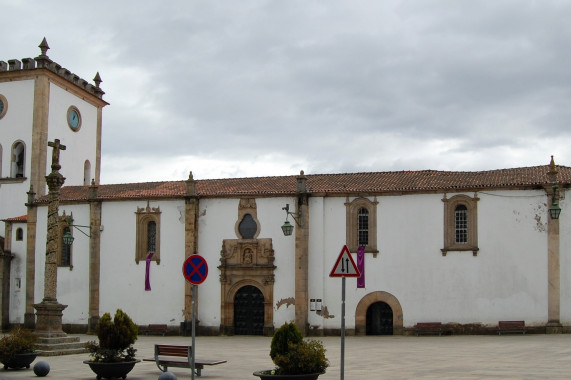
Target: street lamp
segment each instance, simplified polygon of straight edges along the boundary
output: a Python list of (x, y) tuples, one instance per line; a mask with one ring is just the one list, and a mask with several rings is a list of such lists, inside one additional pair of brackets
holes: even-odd
[(549, 210), (550, 217), (553, 219), (559, 219), (560, 213), (561, 213), (561, 209), (558, 203), (558, 185), (553, 185), (552, 188), (553, 192), (552, 199), (552, 204)]
[(286, 211), (286, 220), (282, 226), (281, 226), (284, 236), (291, 236), (294, 228), (294, 226), (288, 221), (288, 217), (291, 215), (295, 222), (298, 226), (303, 227), (303, 222), (301, 218), (301, 211), (298, 212), (297, 217), (296, 217), (295, 213), (289, 211), (289, 204), (285, 204), (287, 205), (281, 209)]
[[(74, 228), (76, 229), (86, 236), (90, 238), (91, 238), (91, 226), (74, 225), (72, 220), (70, 216), (67, 219), (67, 223), (70, 228)], [(72, 245), (74, 238), (70, 231), (68, 230), (63, 234), (62, 239), (64, 244), (70, 246), (68, 245)], [(80, 229), (83, 228), (88, 228), (89, 230), (89, 234)]]

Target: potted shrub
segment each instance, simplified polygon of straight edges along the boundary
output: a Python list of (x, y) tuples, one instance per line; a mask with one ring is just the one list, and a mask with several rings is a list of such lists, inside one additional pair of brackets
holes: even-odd
[(319, 375), (324, 373), (329, 364), (325, 356), (325, 350), (321, 341), (313, 340), (304, 340), (297, 326), (292, 322), (283, 325), (275, 331), (271, 343), (270, 357), (276, 366), (274, 370), (265, 370), (252, 373), (262, 379), (260, 380), (284, 380), (288, 379), (303, 380), (313, 380), (317, 379)]
[(35, 360), (37, 353), (35, 349), (35, 346), (38, 336), (29, 330), (23, 329), (18, 325), (5, 336), (0, 339), (0, 362), (4, 365), (4, 369), (13, 368), (17, 369), (22, 368), (29, 368), (31, 363)]
[(136, 350), (133, 345), (137, 338), (138, 332), (138, 328), (128, 315), (118, 308), (112, 321), (109, 313), (105, 313), (100, 319), (96, 327), (96, 333), (100, 342), (90, 341), (86, 345), (90, 353), (90, 360), (84, 361), (93, 371), (97, 375), (97, 379), (125, 378), (139, 360), (135, 359)]

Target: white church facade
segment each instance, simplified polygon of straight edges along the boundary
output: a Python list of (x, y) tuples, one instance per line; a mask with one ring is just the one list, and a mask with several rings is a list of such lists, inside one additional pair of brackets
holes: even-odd
[[(49, 171), (51, 151), (47, 143), (59, 139), (67, 148), (60, 152), (61, 173), (67, 178), (60, 195), (57, 300), (66, 306), (62, 319), (65, 330), (90, 331), (103, 313), (122, 308), (138, 325), (165, 324), (174, 332), (191, 320), (192, 291), (183, 274), (183, 263), (188, 256), (199, 253), (208, 263), (208, 276), (197, 288), (199, 334), (271, 334), (274, 328), (292, 319), (307, 335), (338, 334), (341, 327), (341, 279), (329, 275), (345, 244), (363, 272), (361, 278), (347, 278), (346, 325), (349, 334), (401, 334), (410, 332), (416, 323), (438, 321), (457, 333), (484, 333), (494, 331), (499, 320), (522, 320), (535, 332), (566, 332), (571, 324), (571, 233), (571, 206), (564, 195), (571, 184), (571, 168), (551, 162), (547, 165), (475, 172), (415, 171), (332, 174), (303, 174), (288, 176), (199, 180), (189, 176), (187, 180), (99, 185), (103, 97), (98, 74), (93, 86), (48, 59), (45, 46), (35, 59), (0, 61), (0, 162), (0, 217), (4, 223), (4, 243), (0, 263), (0, 314), (3, 327), (18, 323), (32, 328), (35, 322), (34, 305), (43, 299), (48, 201), (45, 176)], [(286, 217), (294, 232), (287, 237), (281, 228)], [(73, 243), (67, 246), (62, 239), (65, 233), (73, 235)], [(562, 210), (557, 219), (549, 216), (558, 206)], [(17, 148), (23, 143), (24, 155)]]

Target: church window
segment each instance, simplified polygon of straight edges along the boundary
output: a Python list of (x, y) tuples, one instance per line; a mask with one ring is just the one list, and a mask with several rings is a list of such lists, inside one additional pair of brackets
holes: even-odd
[(24, 174), (25, 156), (25, 145), (21, 142), (15, 142), (12, 149), (11, 170), (11, 176), (14, 178), (23, 178), (25, 173)]
[(23, 230), (22, 228), (18, 228), (16, 231), (16, 241), (23, 241)]
[(365, 246), (368, 244), (369, 228), (369, 211), (365, 208), (361, 208), (358, 212), (358, 246)]
[(156, 222), (154, 221), (149, 221), (147, 225), (147, 251), (150, 252), (155, 252), (156, 250)]
[(59, 266), (66, 267), (70, 267), (71, 265), (71, 253), (72, 245), (68, 245), (63, 242), (63, 235), (66, 233), (70, 233), (72, 232), (69, 226), (65, 226), (62, 231), (60, 241), (61, 250), (60, 255), (59, 262)]
[(242, 238), (243, 239), (253, 239), (256, 234), (257, 230), (257, 225), (253, 218), (250, 214), (245, 214), (242, 220), (239, 225), (239, 231)]
[(137, 208), (136, 217), (136, 245), (135, 260), (137, 264), (141, 261), (145, 261), (152, 252), (151, 260), (160, 264), (160, 218), (161, 212), (159, 207), (150, 207), (149, 202), (145, 208)]
[(0, 95), (0, 119), (2, 119), (5, 115), (7, 111), (8, 107), (8, 105), (6, 97), (1, 94)]
[(350, 202), (348, 200), (345, 204), (346, 208), (346, 240), (348, 247), (351, 252), (356, 252), (359, 246), (365, 246), (365, 252), (372, 253), (375, 258), (378, 253), (377, 244), (377, 203), (376, 198), (372, 201), (366, 198), (359, 197)]
[(480, 199), (475, 196), (473, 198), (465, 195), (456, 195), (449, 199), (445, 196), (442, 200), (444, 203), (444, 248), (441, 249), (443, 255), (446, 255), (448, 251), (472, 251), (475, 256), (478, 251), (477, 236), (477, 201)]
[(455, 209), (455, 244), (466, 244), (468, 241), (468, 225), (467, 214), (468, 214), (466, 206), (462, 204), (463, 205), (458, 205)]

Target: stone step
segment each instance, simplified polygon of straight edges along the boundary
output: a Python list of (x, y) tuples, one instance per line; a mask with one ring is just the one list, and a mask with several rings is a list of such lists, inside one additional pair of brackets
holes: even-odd
[(42, 337), (38, 338), (37, 343), (46, 345), (45, 344), (49, 345), (54, 344), (69, 343), (80, 342), (80, 338), (78, 337), (72, 337), (68, 336), (66, 337)]
[(80, 342), (80, 337), (41, 337), (36, 344), (37, 350), (40, 351), (40, 356), (55, 356), (75, 354), (86, 353), (89, 351), (85, 346), (85, 342)]
[(70, 348), (66, 349), (50, 350), (44, 350), (40, 351), (39, 356), (46, 356), (44, 357), (52, 356), (56, 356), (69, 355), (87, 353), (88, 351), (85, 347), (81, 347), (79, 348)]

